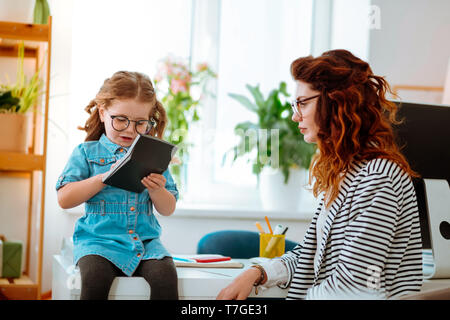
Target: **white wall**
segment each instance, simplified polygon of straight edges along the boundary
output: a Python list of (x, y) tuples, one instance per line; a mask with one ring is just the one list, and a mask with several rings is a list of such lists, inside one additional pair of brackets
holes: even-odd
[(70, 87), (72, 35), (72, 10), (73, 0), (59, 1), (48, 1), (53, 19), (52, 50), (49, 119), (47, 157), (47, 167), (45, 203), (44, 252), (43, 277), (42, 292), (51, 290), (52, 270), (52, 255), (60, 251), (62, 238), (72, 235), (75, 221), (78, 217), (65, 213), (57, 203), (55, 187), (58, 176), (62, 171), (65, 164), (69, 141), (66, 128), (68, 127), (71, 96)]
[[(245, 230), (258, 232), (254, 222), (259, 221), (263, 227), (267, 230), (264, 220), (263, 213), (259, 219), (249, 218), (244, 218), (208, 217), (205, 212), (205, 217), (191, 217), (180, 214), (178, 216), (176, 211), (173, 216), (167, 217), (161, 216), (157, 216), (159, 222), (162, 228), (162, 233), (161, 240), (168, 250), (173, 253), (191, 254), (196, 252), (198, 242), (205, 234), (216, 231), (223, 230)], [(309, 224), (308, 221), (288, 219), (290, 220), (278, 219), (276, 217), (269, 220), (272, 226), (282, 224), (289, 227), (286, 238), (296, 242), (301, 242)]]
[(370, 0), (334, 0), (332, 3), (331, 26), (331, 39), (330, 43), (331, 49), (346, 49), (350, 51), (358, 57), (364, 60), (368, 59), (370, 25), (369, 22), (370, 18), (369, 14), (370, 10), (369, 6)]
[(407, 85), (440, 86), (444, 85), (446, 70), (450, 55), (450, 0), (372, 0), (372, 5), (379, 6), (381, 18), (381, 29), (372, 29), (370, 35), (370, 50), (369, 61), (375, 74), (385, 76), (391, 85)]

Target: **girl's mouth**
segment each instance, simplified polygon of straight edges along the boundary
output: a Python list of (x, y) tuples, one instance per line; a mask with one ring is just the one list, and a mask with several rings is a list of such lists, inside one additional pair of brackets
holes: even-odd
[(132, 138), (123, 136), (120, 136), (120, 138), (124, 141), (128, 142), (134, 140)]

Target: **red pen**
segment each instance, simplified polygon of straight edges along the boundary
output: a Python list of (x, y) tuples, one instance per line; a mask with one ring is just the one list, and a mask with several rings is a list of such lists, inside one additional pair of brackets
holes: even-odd
[(204, 257), (202, 258), (193, 258), (196, 262), (201, 263), (207, 263), (214, 262), (227, 261), (232, 259), (229, 257)]

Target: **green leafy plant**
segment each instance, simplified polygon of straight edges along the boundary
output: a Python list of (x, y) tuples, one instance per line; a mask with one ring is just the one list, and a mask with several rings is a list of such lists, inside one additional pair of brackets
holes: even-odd
[[(248, 121), (237, 124), (234, 129), (235, 133), (240, 136), (240, 142), (224, 155), (224, 161), (229, 153), (233, 153), (233, 163), (238, 157), (249, 156), (252, 162), (253, 173), (258, 176), (266, 165), (282, 170), (285, 184), (289, 181), (289, 168), (303, 168), (308, 169), (310, 165), (312, 157), (316, 149), (315, 145), (309, 144), (304, 141), (302, 136), (299, 132), (296, 123), (291, 120), (291, 109), (289, 101), (282, 102), (282, 98), (286, 99), (289, 95), (286, 90), (286, 83), (281, 82), (278, 88), (272, 90), (265, 99), (258, 86), (245, 85), (252, 97), (253, 101), (242, 95), (230, 93), (229, 96), (239, 102), (245, 107), (257, 115), (257, 122)], [(251, 143), (249, 131), (256, 135), (256, 143)], [(277, 158), (273, 153), (274, 149), (278, 154)], [(274, 132), (277, 134), (270, 134)]]
[(13, 110), (18, 107), (20, 100), (17, 98), (12, 96), (12, 92), (11, 90), (7, 90), (5, 91), (1, 91), (0, 94), (0, 110), (8, 111)]
[[(188, 155), (190, 145), (187, 142), (187, 137), (190, 124), (200, 120), (199, 108), (202, 100), (205, 95), (213, 95), (207, 91), (206, 86), (211, 79), (217, 76), (206, 63), (198, 64), (194, 71), (185, 63), (179, 59), (172, 57), (167, 57), (161, 63), (154, 79), (157, 95), (160, 100), (165, 107), (168, 119), (168, 123), (165, 130), (164, 138), (171, 143), (176, 144), (179, 148), (178, 155), (183, 161)], [(175, 163), (172, 167), (172, 173), (179, 182), (181, 163)]]
[(0, 113), (10, 112), (15, 113), (25, 113), (31, 110), (36, 104), (42, 93), (43, 82), (39, 75), (39, 70), (34, 73), (30, 80), (27, 79), (24, 70), (24, 43), (20, 42), (18, 46), (18, 64), (16, 82), (13, 84), (6, 84), (0, 85)]

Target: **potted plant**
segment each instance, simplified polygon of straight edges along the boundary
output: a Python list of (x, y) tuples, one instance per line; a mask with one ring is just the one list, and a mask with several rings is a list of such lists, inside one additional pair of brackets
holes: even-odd
[(49, 6), (47, 0), (35, 0), (35, 4), (33, 12), (33, 23), (36, 24), (47, 24), (48, 22), (48, 18), (50, 15), (50, 11)]
[[(248, 121), (237, 124), (234, 132), (241, 137), (239, 143), (230, 150), (233, 154), (233, 162), (239, 157), (248, 156), (252, 163), (253, 173), (257, 175), (261, 200), (264, 209), (282, 211), (288, 211), (297, 210), (302, 187), (306, 184), (306, 172), (310, 165), (312, 157), (316, 150), (315, 145), (306, 143), (298, 130), (296, 123), (291, 120), (291, 110), (290, 103), (285, 99), (290, 96), (287, 92), (285, 83), (281, 82), (278, 88), (271, 91), (265, 99), (258, 85), (253, 87), (249, 85), (246, 86), (252, 97), (252, 101), (245, 96), (237, 94), (229, 94), (229, 96), (257, 115), (257, 122)], [(250, 142), (253, 138), (254, 143)]]
[(38, 101), (42, 94), (43, 81), (39, 77), (39, 69), (28, 81), (24, 71), (24, 43), (20, 42), (18, 46), (18, 65), (16, 82), (12, 84), (4, 84), (0, 85), (0, 136), (9, 138), (0, 140), (0, 151), (27, 153), (29, 139), (29, 135), (31, 128), (31, 115)]
[(182, 179), (186, 174), (189, 149), (191, 145), (188, 141), (188, 132), (190, 124), (200, 120), (199, 107), (204, 96), (211, 93), (207, 91), (206, 87), (210, 80), (217, 76), (206, 63), (198, 64), (196, 69), (192, 70), (188, 65), (179, 59), (172, 57), (167, 57), (161, 63), (154, 79), (157, 95), (166, 110), (168, 119), (168, 123), (165, 130), (164, 137), (169, 142), (177, 145), (179, 149), (176, 160), (170, 168), (176, 182), (183, 187), (187, 179)]

